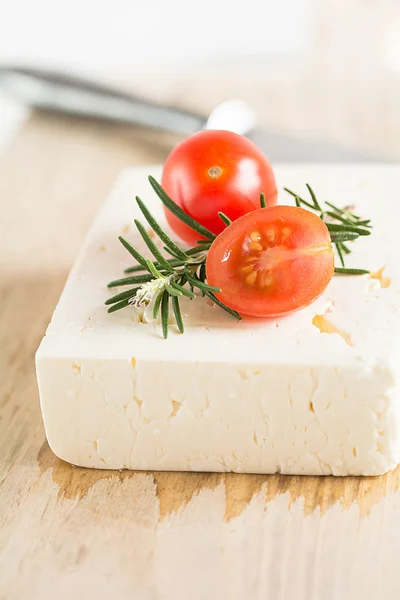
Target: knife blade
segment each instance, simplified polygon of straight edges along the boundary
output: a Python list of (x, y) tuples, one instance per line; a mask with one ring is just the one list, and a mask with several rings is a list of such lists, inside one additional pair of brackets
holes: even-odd
[(322, 163), (330, 162), (334, 163), (343, 162), (382, 162), (382, 159), (360, 152), (342, 147), (333, 143), (323, 141), (310, 138), (305, 139), (259, 128), (256, 128), (247, 135), (265, 154), (268, 158), (274, 162), (315, 162)]
[[(376, 161), (376, 158), (323, 141), (310, 139), (304, 139), (253, 126), (249, 106), (240, 101), (229, 101), (221, 104), (212, 112), (213, 118), (172, 106), (163, 106), (110, 86), (74, 75), (30, 67), (0, 65), (0, 88), (20, 102), (41, 110), (63, 113), (160, 129), (188, 136), (208, 126), (218, 129), (227, 128), (245, 134), (257, 144), (270, 160), (284, 162), (327, 162)], [(235, 102), (236, 118), (241, 110), (240, 122), (231, 122), (226, 126), (226, 107), (232, 112), (232, 102)]]

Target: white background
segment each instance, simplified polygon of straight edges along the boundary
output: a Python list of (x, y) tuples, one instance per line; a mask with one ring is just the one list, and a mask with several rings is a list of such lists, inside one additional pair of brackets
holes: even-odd
[(2, 16), (0, 20), (0, 56), (11, 61), (30, 61), (69, 66), (79, 69), (100, 71), (157, 72), (162, 69), (175, 70), (213, 59), (230, 56), (303, 53), (309, 47), (311, 26), (316, 4), (315, 0), (249, 0), (236, 2), (232, 0), (117, 0), (111, 1), (97, 0), (13, 0), (7, 2), (3, 0)]
[[(204, 0), (197, 2), (186, 0), (116, 0), (112, 1), (80, 0), (58, 1), (42, 0), (2, 0), (0, 24), (0, 62), (26, 64), (62, 69), (102, 79), (112, 80), (131, 88), (137, 93), (154, 96), (160, 100), (167, 99), (174, 87), (197, 71), (228, 63), (231, 70), (236, 61), (256, 57), (278, 60), (305, 55), (310, 49), (311, 32), (315, 0), (249, 0), (245, 3), (231, 0)], [(0, 144), (8, 139), (25, 113), (0, 96)]]
[[(115, 82), (145, 96), (203, 110), (209, 110), (221, 100), (234, 96), (253, 102), (260, 120), (277, 131), (322, 137), (359, 149), (365, 149), (389, 156), (400, 156), (400, 4), (399, 0), (150, 0), (0, 0), (0, 62), (30, 64), (64, 69)], [(0, 97), (0, 145), (25, 113)]]

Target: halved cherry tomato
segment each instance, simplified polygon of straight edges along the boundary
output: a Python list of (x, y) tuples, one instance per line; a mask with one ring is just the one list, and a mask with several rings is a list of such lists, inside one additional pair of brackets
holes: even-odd
[(242, 217), (224, 230), (216, 239), (210, 248), (207, 259), (207, 280), (210, 285), (218, 287), (223, 291), (216, 296), (228, 306), (242, 314), (264, 317), (270, 317), (286, 314), (312, 303), (326, 288), (334, 273), (334, 259), (329, 232), (325, 224), (318, 216), (304, 209), (290, 206), (275, 206), (254, 211)]
[[(276, 183), (271, 165), (255, 144), (243, 136), (227, 131), (215, 130), (204, 130), (193, 135), (182, 142), (172, 151), (165, 163), (162, 179), (162, 186), (169, 196), (188, 214), (215, 234), (221, 233), (225, 226), (218, 216), (219, 211), (225, 213), (232, 221), (249, 212), (259, 208), (261, 192), (265, 194), (267, 206), (276, 204), (277, 194)], [(182, 239), (192, 245), (201, 237), (178, 219), (166, 209), (167, 219), (171, 227)]]

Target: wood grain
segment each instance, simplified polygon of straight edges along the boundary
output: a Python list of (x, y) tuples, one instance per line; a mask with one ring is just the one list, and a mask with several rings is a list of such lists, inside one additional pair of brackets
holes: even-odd
[(0, 279), (0, 599), (95, 597), (101, 598), (180, 599), (316, 598), (320, 599), (399, 598), (397, 558), (400, 547), (400, 469), (379, 478), (334, 478), (270, 476), (227, 474), (103, 472), (72, 467), (53, 456), (45, 440), (34, 373), (34, 353), (45, 330), (73, 260), (91, 220), (119, 171), (128, 164), (142, 164), (163, 161), (172, 139), (159, 137), (157, 143), (145, 142), (143, 133), (118, 127), (36, 115), (31, 118), (0, 163), (1, 232)]

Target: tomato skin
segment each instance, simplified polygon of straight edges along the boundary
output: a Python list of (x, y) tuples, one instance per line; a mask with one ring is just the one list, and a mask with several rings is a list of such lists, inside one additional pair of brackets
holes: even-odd
[(322, 294), (332, 278), (334, 271), (334, 258), (329, 231), (321, 219), (306, 209), (289, 206), (275, 206), (270, 208), (260, 209), (242, 217), (224, 230), (212, 244), (208, 253), (206, 267), (208, 283), (221, 289), (216, 295), (223, 303), (242, 314), (263, 317), (275, 317), (287, 314), (310, 304)]
[[(165, 163), (162, 178), (162, 186), (168, 195), (188, 214), (215, 234), (222, 232), (225, 226), (218, 216), (219, 211), (223, 212), (233, 221), (245, 214), (260, 207), (260, 194), (264, 192), (267, 206), (276, 204), (277, 190), (273, 171), (269, 162), (255, 144), (246, 138), (235, 133), (219, 130), (204, 130), (191, 136), (178, 145), (170, 154)], [(187, 243), (193, 244), (201, 237), (178, 219), (165, 208), (167, 220), (172, 229)]]

